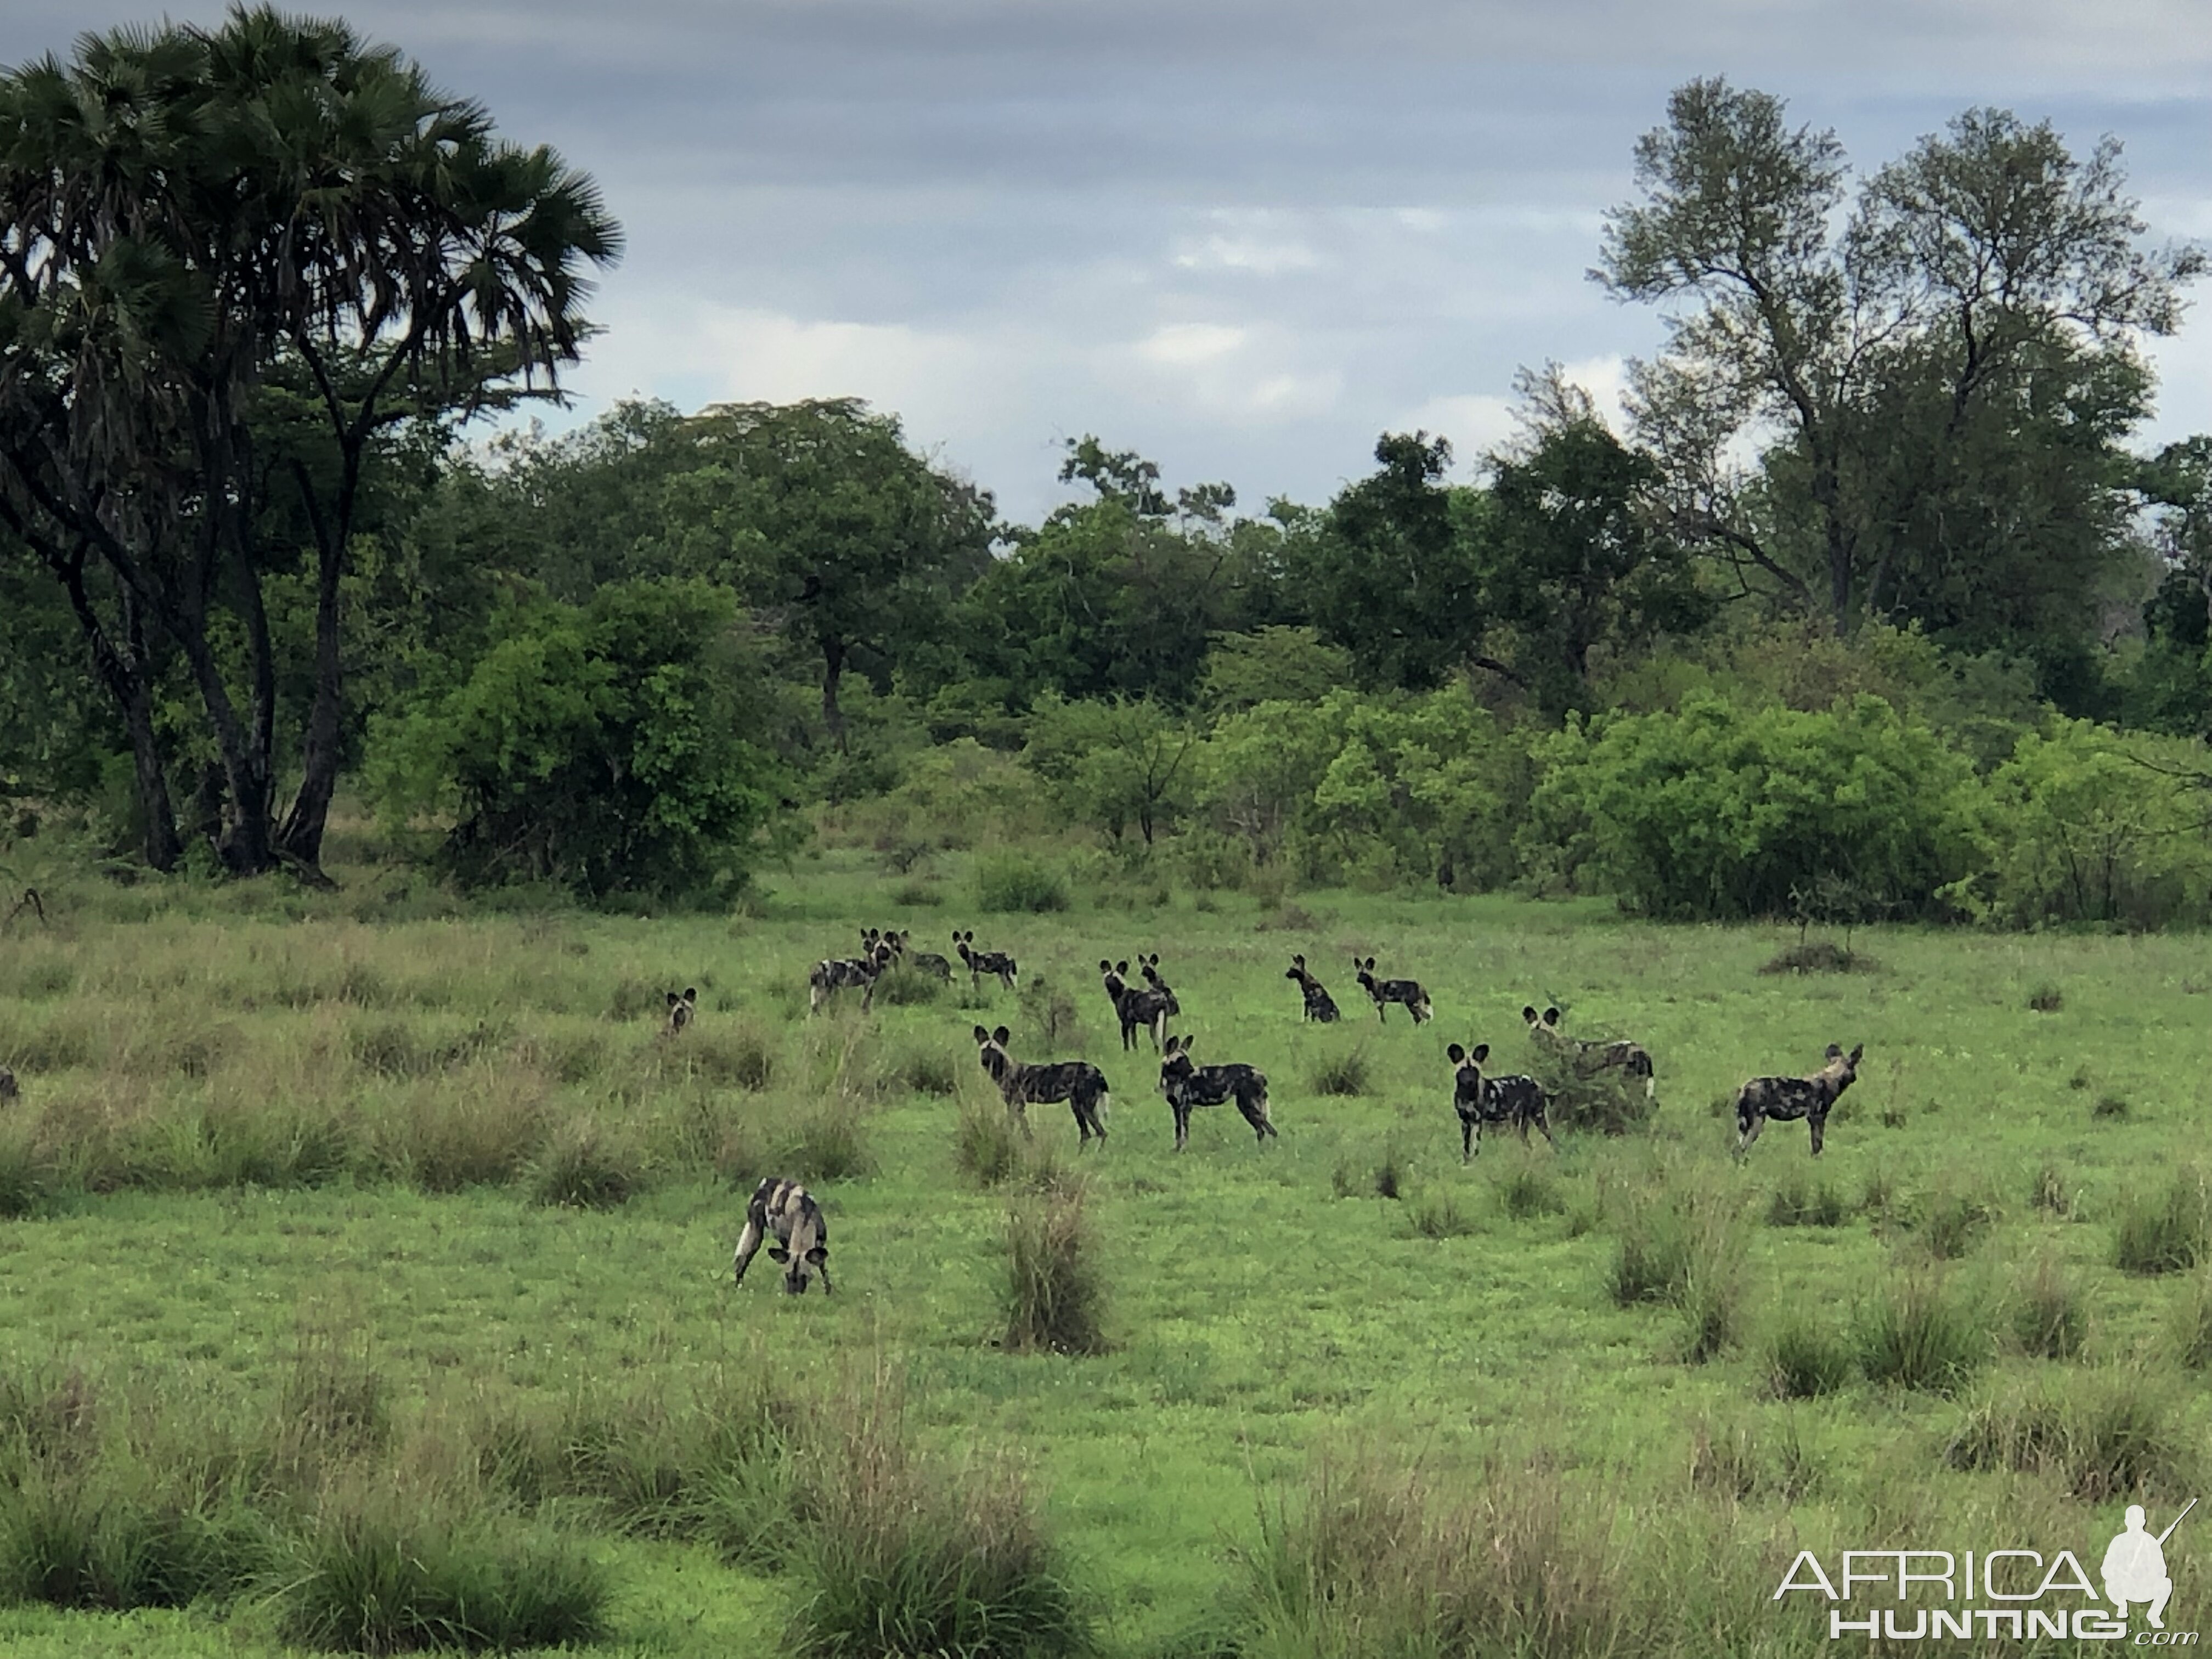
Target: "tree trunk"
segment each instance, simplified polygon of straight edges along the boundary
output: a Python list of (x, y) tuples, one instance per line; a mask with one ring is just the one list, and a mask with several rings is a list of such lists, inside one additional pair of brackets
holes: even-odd
[(840, 754), (848, 753), (848, 747), (846, 725), (838, 700), (838, 692), (847, 652), (845, 641), (835, 639), (822, 640), (824, 663), (822, 687), (822, 715), (825, 726)]
[(142, 821), (142, 853), (149, 867), (165, 873), (173, 869), (183, 850), (153, 722), (152, 700), (146, 672), (148, 655), (137, 605), (127, 588), (123, 591), (124, 646), (120, 650), (109, 637), (86, 591), (82, 557), (73, 562), (48, 562), (62, 581), (85, 634), (95, 668), (120, 708), (133, 750), (135, 788)]
[(266, 751), (256, 752), (214, 659), (200, 616), (194, 614), (178, 619), (185, 625), (173, 631), (186, 657), (218, 744), (231, 802), (218, 850), (227, 867), (235, 875), (265, 873), (274, 864), (270, 804), (271, 787)]
[(340, 580), (342, 574), (342, 550), (325, 547), (320, 553), (316, 629), (315, 692), (308, 719), (304, 752), (304, 774), (299, 793), (280, 832), (279, 843), (285, 852), (319, 874), (322, 847), (340, 762), (340, 723), (343, 687), (340, 630)]

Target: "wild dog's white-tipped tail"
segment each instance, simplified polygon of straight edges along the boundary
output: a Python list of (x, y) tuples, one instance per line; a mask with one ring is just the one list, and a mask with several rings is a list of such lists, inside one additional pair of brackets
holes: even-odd
[(1644, 1093), (1648, 1102), (1656, 1099), (1656, 1075), (1646, 1073)]

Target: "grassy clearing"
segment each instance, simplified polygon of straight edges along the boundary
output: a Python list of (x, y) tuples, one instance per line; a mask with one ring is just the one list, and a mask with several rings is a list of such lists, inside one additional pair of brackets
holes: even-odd
[[(867, 1619), (941, 1645), (975, 1607), (1013, 1608), (1044, 1646), (1125, 1656), (1373, 1651), (1437, 1587), (1437, 1633), (1478, 1650), (1813, 1653), (1826, 1633), (1779, 1620), (1766, 1599), (1796, 1545), (1970, 1528), (1993, 1514), (2075, 1547), (2116, 1528), (2106, 1496), (2212, 1431), (2204, 1267), (2138, 1271), (2192, 1249), (2191, 1127), (2212, 1105), (2197, 1066), (2201, 940), (1868, 932), (1881, 973), (1759, 975), (1773, 931), (1644, 927), (1590, 907), (1325, 894), (1145, 909), (1010, 910), (980, 924), (979, 943), (1019, 957), (1023, 983), (805, 1015), (804, 969), (864, 925), (910, 925), (938, 951), (973, 889), (951, 866), (918, 913), (879, 860), (830, 857), (779, 884), (758, 915), (653, 922), (571, 916), (298, 922), (285, 902), (198, 897), (111, 921), (84, 908), (0, 962), (0, 1057), (26, 1085), (0, 1128), (0, 1431), (53, 1453), (0, 1585), (76, 1580), (96, 1614), (0, 1589), (0, 1645), (21, 1655), (277, 1653), (284, 1632), (248, 1587), (309, 1547), (318, 1514), (359, 1533), (404, 1492), (419, 1556), (478, 1555), (487, 1514), (515, 1548), (576, 1549), (607, 1572), (604, 1654), (775, 1650), (823, 1583), (847, 1591), (874, 1561), (915, 1594), (817, 1610), (825, 1632)], [(1510, 1070), (1537, 1069), (1518, 1008), (1557, 999), (1654, 1053), (1659, 1107), (1622, 1135), (1574, 1128), (1462, 1170), (1443, 1042), (1488, 1042)], [(1269, 1073), (1281, 1139), (1259, 1149), (1231, 1113), (1202, 1113), (1178, 1158), (1151, 1054), (1123, 1055), (1094, 968), (1137, 929), (1163, 947), (1191, 1030)], [(884, 1367), (902, 1376), (896, 1451), (957, 1498), (818, 1573), (809, 1518), (859, 1427), (819, 1416)], [(1109, 1352), (1008, 1351), (1008, 1207), (1043, 1217), (1079, 1170), (1085, 1265), (1111, 1308)], [(764, 1173), (804, 1177), (825, 1203), (838, 1294), (786, 1299), (771, 1276), (727, 1284), (742, 1197)], [(1010, 1024), (1023, 1058), (1089, 1058), (1115, 1085), (1111, 1143), (1078, 1159), (1065, 1109), (1036, 1109), (1024, 1144), (972, 1056), (972, 1024)], [(1869, 1045), (1819, 1163), (1780, 1125), (1732, 1166), (1733, 1123), (1705, 1111), (1750, 1074), (1811, 1070), (1827, 1042)], [(1437, 1025), (1346, 1022), (1307, 1027), (1281, 959), (1297, 950), (1321, 966), (1376, 951), (1431, 988)], [(1010, 1504), (997, 1565), (941, 1602), (940, 1522)], [(1407, 1530), (1399, 1565), (1343, 1535), (1362, 1503)], [(665, 990), (698, 986), (698, 1024), (662, 1038)], [(1506, 1569), (1463, 1583), (1480, 1529)], [(1356, 1055), (1361, 1092), (1323, 1091)], [(2043, 985), (2065, 986), (2060, 1012), (2028, 1007)], [(2100, 1095), (2133, 1102), (2125, 1118), (2092, 1119)]]

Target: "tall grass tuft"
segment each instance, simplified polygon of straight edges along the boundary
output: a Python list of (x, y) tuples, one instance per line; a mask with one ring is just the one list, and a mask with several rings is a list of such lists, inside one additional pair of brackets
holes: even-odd
[(1969, 1412), (1946, 1448), (1946, 1459), (1952, 1468), (1968, 1470), (2003, 1469), (2058, 1475), (2075, 1498), (2100, 1504), (2156, 1489), (2176, 1491), (2193, 1488), (2198, 1455), (2169, 1391), (2144, 1372), (2125, 1370), (2076, 1374), (2063, 1384), (2040, 1382), (2004, 1399), (1984, 1402)]
[(988, 1189), (1000, 1186), (1016, 1175), (1022, 1159), (1023, 1137), (1013, 1114), (1001, 1105), (969, 1102), (964, 1105), (955, 1129), (954, 1152), (956, 1165), (981, 1188)]
[(915, 1458), (879, 1388), (866, 1405), (848, 1404), (826, 1425), (808, 1498), (809, 1513), (796, 1565), (805, 1586), (791, 1620), (787, 1644), (794, 1654), (827, 1659), (905, 1659), (920, 1655), (1009, 1656), (1011, 1659), (1078, 1659), (1097, 1650), (1094, 1620), (1020, 1475), (1005, 1466), (950, 1470)]
[(1531, 1219), (1542, 1215), (1563, 1213), (1566, 1204), (1555, 1180), (1539, 1170), (1524, 1166), (1512, 1170), (1497, 1182), (1496, 1190), (1501, 1206), (1508, 1217), (1517, 1221)]
[(1104, 1291), (1079, 1188), (1066, 1188), (1018, 1204), (1009, 1213), (1006, 1235), (1006, 1273), (1001, 1289), (1002, 1309), (1006, 1322), (1006, 1347), (1011, 1351), (1088, 1354), (1104, 1352)]
[(1931, 1194), (1925, 1201), (1918, 1218), (1920, 1236), (1930, 1254), (1939, 1261), (1956, 1260), (1966, 1255), (1997, 1217), (1995, 1206), (1980, 1194), (1947, 1184)]
[(1948, 1395), (1962, 1388), (1989, 1358), (1989, 1343), (1981, 1317), (1936, 1275), (1914, 1274), (1893, 1280), (1861, 1308), (1856, 1328), (1859, 1365), (1871, 1382)]
[(1814, 1183), (1801, 1172), (1789, 1176), (1775, 1190), (1767, 1210), (1767, 1224), (1777, 1227), (1835, 1227), (1842, 1224), (1848, 1216), (1848, 1206), (1842, 1194), (1825, 1181)]
[(330, 1650), (388, 1654), (433, 1648), (478, 1651), (577, 1644), (602, 1639), (613, 1590), (610, 1577), (574, 1545), (540, 1528), (435, 1516), (393, 1494), (331, 1495), (289, 1544), (273, 1601), (278, 1632), (289, 1643)]
[(536, 1201), (544, 1206), (605, 1210), (620, 1207), (646, 1187), (645, 1161), (636, 1148), (587, 1115), (579, 1115), (553, 1134), (531, 1171), (531, 1192)]
[(1325, 1097), (1360, 1097), (1370, 1093), (1370, 1064), (1364, 1047), (1327, 1057), (1317, 1064), (1310, 1076), (1310, 1093)]
[(1035, 859), (1021, 854), (1004, 853), (978, 858), (973, 871), (974, 894), (979, 908), (988, 914), (1021, 913), (1041, 914), (1066, 910), (1070, 901), (1065, 876)]
[(2212, 1270), (2197, 1275), (2178, 1302), (2171, 1316), (2171, 1340), (2175, 1358), (2185, 1367), (2197, 1371), (2212, 1370)]
[(18, 1120), (0, 1122), (0, 1219), (17, 1219), (45, 1213), (58, 1196), (60, 1185), (55, 1164), (40, 1145), (35, 1126)]
[(1449, 1188), (1425, 1193), (1413, 1207), (1411, 1217), (1413, 1230), (1421, 1237), (1437, 1240), (1468, 1236), (1479, 1230), (1474, 1217), (1461, 1211), (1455, 1194)]
[(162, 1492), (151, 1479), (103, 1471), (90, 1481), (36, 1466), (0, 1495), (0, 1601), (46, 1603), (58, 1607), (120, 1612), (142, 1607), (179, 1607), (203, 1600), (226, 1601), (264, 1575), (270, 1560), (273, 1537), (267, 1524), (228, 1492), (206, 1495)]
[(2078, 1359), (2087, 1344), (2088, 1315), (2087, 1303), (2080, 1290), (2054, 1258), (2046, 1255), (2039, 1259), (2033, 1271), (2021, 1280), (2012, 1309), (2012, 1334), (2021, 1352), (2033, 1357), (2060, 1360)]
[(2212, 1220), (2208, 1220), (2207, 1192), (2203, 1176), (2186, 1170), (2175, 1176), (2163, 1190), (2132, 1194), (2123, 1205), (2114, 1239), (2114, 1262), (2124, 1271), (2144, 1275), (2184, 1271), (2212, 1259)]
[(1769, 1338), (1765, 1356), (1769, 1378), (1775, 1395), (1784, 1399), (1817, 1398), (1839, 1390), (1849, 1382), (1854, 1361), (1850, 1348), (1839, 1334), (1825, 1322), (1800, 1312), (1787, 1315)]
[(1694, 1362), (1710, 1358), (1733, 1344), (1737, 1335), (1741, 1309), (1743, 1243), (1739, 1216), (1729, 1199), (1710, 1189), (1687, 1187), (1632, 1200), (1621, 1220), (1609, 1285), (1613, 1299), (1624, 1307), (1647, 1301), (1669, 1303), (1680, 1311), (1685, 1324), (1683, 1356)]

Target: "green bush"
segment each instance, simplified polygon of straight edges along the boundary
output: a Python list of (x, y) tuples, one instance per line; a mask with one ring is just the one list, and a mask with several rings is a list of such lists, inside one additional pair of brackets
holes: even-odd
[(1849, 1380), (1854, 1363), (1850, 1348), (1838, 1334), (1824, 1323), (1801, 1315), (1788, 1316), (1771, 1336), (1766, 1353), (1769, 1376), (1775, 1393), (1784, 1399), (1814, 1398), (1839, 1390)]
[(2212, 1259), (2212, 1217), (2208, 1217), (2207, 1196), (2203, 1176), (2186, 1171), (2175, 1176), (2162, 1191), (2133, 1194), (2124, 1202), (2114, 1238), (2114, 1261), (2122, 1270), (2143, 1275), (2185, 1271)]
[(370, 788), (398, 825), (429, 812), (449, 823), (441, 857), (465, 886), (547, 882), (595, 900), (628, 893), (661, 899), (732, 890), (742, 883), (753, 836), (774, 817), (782, 790), (778, 763), (744, 735), (759, 728), (748, 704), (761, 694), (759, 671), (739, 653), (734, 600), (727, 590), (702, 581), (643, 580), (602, 585), (583, 607), (543, 601), (507, 617), (503, 632), (458, 688), (375, 729), (369, 769)]
[(1849, 872), (1868, 908), (1930, 909), (1945, 887), (1969, 873), (1974, 861), (1972, 766), (1927, 726), (1869, 695), (1817, 714), (1774, 707), (1749, 709), (1704, 695), (1687, 701), (1679, 714), (1619, 714), (1572, 726), (1539, 745), (1547, 768), (1521, 836), (1528, 857), (1564, 860), (1564, 875), (1601, 882), (1644, 914), (1693, 921), (1789, 915), (1794, 891)]
[(1948, 1462), (1960, 1470), (2004, 1469), (2059, 1475), (2075, 1497), (2097, 1504), (2142, 1494), (2151, 1488), (2175, 1491), (2190, 1489), (2199, 1459), (2169, 1391), (2142, 1372), (2122, 1370), (2078, 1374), (2062, 1383), (2039, 1382), (2007, 1399), (1983, 1403), (1969, 1413), (1945, 1449)]
[(977, 906), (985, 913), (1048, 913), (1067, 909), (1070, 899), (1065, 878), (1037, 860), (1024, 854), (1008, 853), (981, 856), (975, 863), (973, 881)]
[(1890, 1283), (1861, 1309), (1856, 1334), (1859, 1365), (1871, 1382), (1940, 1393), (1954, 1393), (1965, 1385), (1988, 1358), (1990, 1345), (1978, 1314), (1950, 1292), (1938, 1278), (1916, 1275)]
[(1006, 1273), (1001, 1298), (1006, 1323), (1005, 1346), (1010, 1350), (1092, 1355), (1105, 1351), (1106, 1340), (1103, 1324), (1104, 1290), (1080, 1191), (1065, 1190), (1018, 1205), (1009, 1215), (1006, 1236)]

